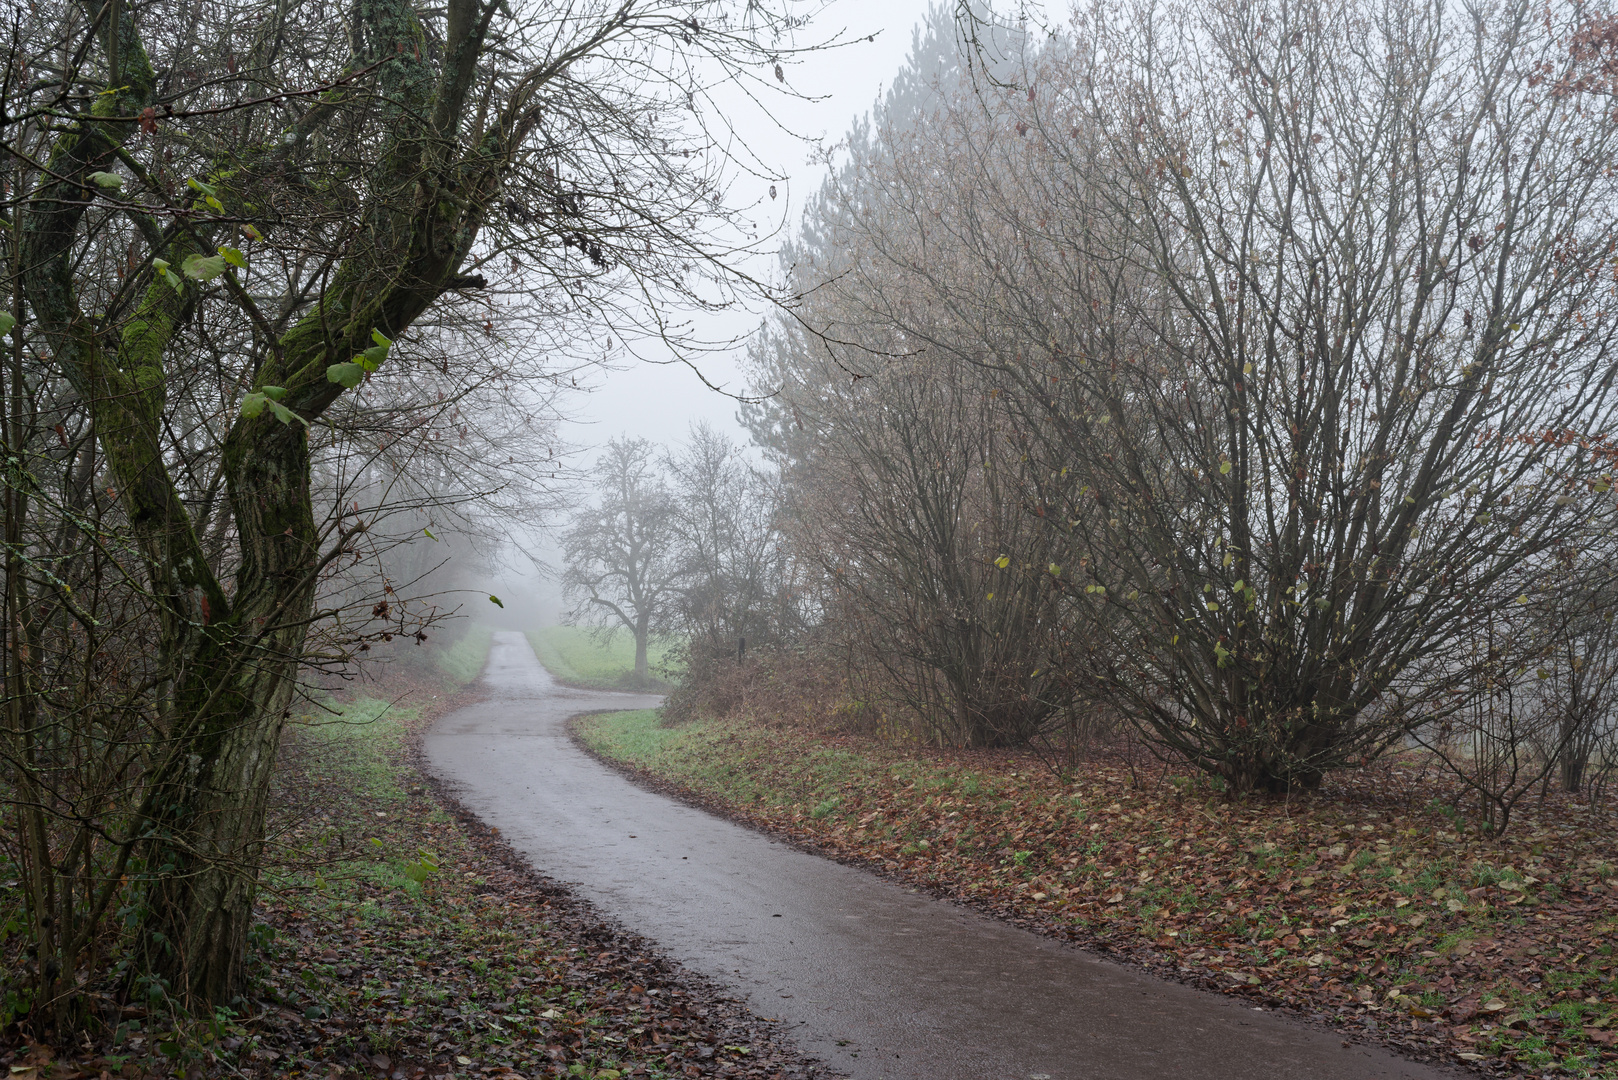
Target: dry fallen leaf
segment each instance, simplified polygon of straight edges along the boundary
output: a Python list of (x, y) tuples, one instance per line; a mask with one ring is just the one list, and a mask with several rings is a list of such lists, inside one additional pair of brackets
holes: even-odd
[[(1488, 843), (1420, 809), (1433, 800), (1429, 777), (1418, 804), (1367, 814), (1354, 804), (1324, 796), (1301, 814), (1193, 798), (1195, 777), (1144, 785), (1127, 769), (1094, 764), (1044, 784), (1009, 753), (898, 750), (861, 736), (823, 734), (738, 721), (705, 721), (686, 729), (688, 742), (643, 765), (663, 779), (688, 786), (746, 819), (1003, 915), (1026, 919), (1070, 940), (1076, 923), (1087, 941), (1153, 967), (1168, 960), (1193, 978), (1212, 978), (1250, 1002), (1343, 1014), (1378, 1039), (1388, 1008), (1415, 1019), (1445, 1018), (1416, 1037), (1451, 1057), (1468, 1047), (1474, 1017), (1496, 1023), (1507, 1005), (1479, 1008), (1499, 988), (1502, 973), (1530, 968), (1604, 983), (1598, 968), (1605, 946), (1589, 898), (1606, 892), (1582, 857), (1612, 843), (1588, 824), (1583, 804), (1557, 803), (1552, 828)], [(1572, 882), (1562, 897), (1533, 896), (1534, 915), (1555, 916), (1524, 923), (1499, 904), (1511, 894), (1477, 884), (1486, 867), (1491, 881), (1508, 865), (1543, 881)], [(1548, 978), (1513, 987), (1513, 1007), (1538, 1015), (1557, 983)], [(1581, 1031), (1556, 1056), (1605, 1054), (1604, 1046)], [(717, 753), (736, 769), (733, 776), (717, 782), (693, 762), (711, 762)], [(1592, 1031), (1607, 1005), (1600, 1000), (1581, 1018)], [(1396, 985), (1410, 996), (1386, 1006), (1376, 1005)], [(1511, 1044), (1478, 1059), (1516, 1055)], [(1376, 779), (1346, 780), (1369, 792)], [(835, 770), (827, 764), (826, 748), (837, 748)], [(587, 731), (585, 742), (607, 753)]]

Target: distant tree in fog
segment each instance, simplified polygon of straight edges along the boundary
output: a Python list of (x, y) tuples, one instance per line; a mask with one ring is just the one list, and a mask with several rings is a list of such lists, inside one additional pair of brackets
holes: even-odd
[(677, 568), (674, 502), (660, 472), (656, 446), (642, 438), (611, 439), (593, 471), (597, 501), (580, 512), (562, 539), (564, 563), (563, 588), (573, 606), (568, 617), (579, 624), (592, 625), (607, 634), (626, 628), (633, 636), (635, 644), (635, 678), (647, 681), (649, 636), (670, 626)]
[(795, 562), (780, 541), (777, 486), (747, 460), (742, 447), (706, 423), (693, 424), (688, 442), (668, 455), (666, 466), (674, 496), (673, 529), (677, 543), (678, 615), (681, 630), (691, 636), (691, 645), (715, 654), (735, 651), (740, 638), (757, 645), (772, 641), (802, 623), (799, 606), (802, 590), (796, 587)]

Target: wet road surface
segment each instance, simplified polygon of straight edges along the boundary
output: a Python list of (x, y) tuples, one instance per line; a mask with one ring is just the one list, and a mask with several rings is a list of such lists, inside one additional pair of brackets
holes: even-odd
[(802, 1048), (861, 1080), (1140, 1080), (1147, 1078), (1361, 1080), (1458, 1076), (1367, 1047), (1344, 1047), (1335, 1035), (1211, 994), (1168, 983), (791, 847), (636, 786), (572, 745), (564, 721), (584, 711), (654, 707), (654, 697), (572, 690), (555, 684), (519, 633), (497, 633), (484, 679), (487, 700), (440, 719), (424, 742), (428, 762), (468, 809), (493, 826), (541, 872), (571, 885), (608, 915), (660, 944), (670, 956), (736, 989), (757, 1013), (785, 1020)]

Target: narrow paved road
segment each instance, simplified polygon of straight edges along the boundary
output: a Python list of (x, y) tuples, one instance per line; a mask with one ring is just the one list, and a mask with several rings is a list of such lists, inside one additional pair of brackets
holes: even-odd
[(485, 673), (486, 701), (441, 718), (424, 743), (430, 765), (467, 806), (527, 856), (539, 871), (562, 881), (690, 967), (738, 988), (756, 1012), (785, 1019), (803, 1048), (861, 1080), (1143, 1080), (1161, 1078), (1301, 1080), (1432, 1078), (1455, 1075), (1362, 1047), (1346, 1048), (1330, 1033), (1134, 971), (790, 847), (636, 786), (575, 748), (564, 729), (567, 718), (585, 711), (652, 707), (657, 698), (570, 690), (555, 684), (519, 633), (500, 633)]

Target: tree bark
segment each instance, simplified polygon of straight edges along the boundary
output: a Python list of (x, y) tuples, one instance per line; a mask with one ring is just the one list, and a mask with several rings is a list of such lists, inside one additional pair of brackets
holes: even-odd
[(649, 665), (648, 661), (649, 631), (648, 619), (643, 616), (638, 622), (634, 630), (635, 642), (635, 653), (634, 670), (636, 682), (643, 684), (649, 682)]
[[(375, 332), (392, 337), (404, 331), (447, 287), (481, 225), (480, 213), (510, 146), (532, 120), (512, 121), (461, 158), (455, 130), (490, 15), (473, 0), (450, 0), (456, 59), (440, 78), (427, 58), (416, 13), (406, 0), (375, 0), (357, 9), (379, 89), (393, 116), (373, 175), (381, 195), (366, 213), (368, 245), (345, 258), (319, 300), (268, 352), (252, 387), (281, 386), (291, 419), (267, 411), (235, 418), (224, 444), (224, 469), (241, 559), (230, 596), (214, 577), (193, 521), (169, 473), (163, 450), (164, 354), (190, 313), (197, 285), (152, 278), (135, 313), (112, 334), (80, 309), (74, 278), (74, 248), (93, 194), (89, 172), (110, 167), (133, 124), (99, 117), (135, 117), (152, 101), (154, 76), (128, 10), (108, 30), (123, 88), (98, 97), (91, 113), (57, 137), (47, 181), (32, 194), (22, 225), (24, 285), (35, 319), (55, 337), (54, 361), (83, 397), (145, 566), (149, 594), (162, 629), (156, 649), (168, 681), (154, 753), (136, 818), (137, 856), (128, 866), (139, 916), (131, 978), (153, 980), (190, 1005), (227, 1004), (241, 989), (271, 775), (313, 609), (321, 543), (314, 517), (307, 427), (344, 392), (327, 371), (369, 348)], [(205, 253), (202, 226), (161, 253), (176, 266), (187, 253)], [(239, 169), (220, 172), (242, 184), (259, 159), (245, 153)], [(426, 116), (442, 118), (443, 130), (422, 123)], [(237, 202), (220, 181), (220, 199)]]

